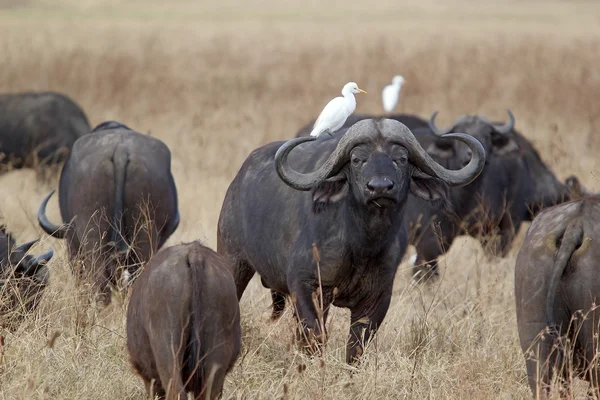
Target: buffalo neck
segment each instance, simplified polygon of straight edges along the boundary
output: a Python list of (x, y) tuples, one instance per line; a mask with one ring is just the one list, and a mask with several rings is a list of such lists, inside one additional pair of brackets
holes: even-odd
[(379, 253), (382, 249), (387, 247), (390, 242), (395, 240), (398, 233), (403, 223), (403, 217), (406, 200), (389, 207), (384, 207), (368, 206), (351, 198), (344, 202), (343, 213), (343, 220), (347, 224), (345, 231), (349, 233), (347, 238), (353, 252), (368, 253)]

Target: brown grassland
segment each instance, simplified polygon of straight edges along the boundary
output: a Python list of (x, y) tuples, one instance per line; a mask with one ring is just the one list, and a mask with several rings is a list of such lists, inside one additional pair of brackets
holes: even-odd
[[(157, 0), (122, 2), (108, 0), (0, 1), (0, 91), (49, 90), (64, 92), (81, 104), (93, 125), (111, 118), (164, 140), (173, 152), (173, 172), (178, 186), (182, 223), (167, 245), (198, 239), (215, 249), (217, 220), (226, 189), (251, 150), (271, 141), (290, 138), (352, 79), (369, 93), (358, 97), (357, 112), (381, 112), (380, 91), (397, 72), (407, 79), (397, 111), (427, 116), (440, 109), (440, 126), (465, 113), (481, 113), (504, 121), (506, 107), (514, 110), (518, 129), (532, 141), (560, 180), (575, 173), (588, 188), (599, 190), (600, 105), (600, 6), (588, 1), (479, 1), (418, 2), (383, 0), (367, 2), (300, 1), (182, 0), (162, 3)], [(476, 239), (459, 237), (441, 263), (442, 277), (436, 284), (412, 289), (407, 264), (400, 265), (392, 304), (377, 339), (365, 353), (365, 364), (353, 375), (344, 363), (348, 311), (335, 308), (330, 315), (330, 340), (322, 361), (308, 358), (292, 347), (293, 323), (289, 309), (279, 322), (269, 323), (270, 294), (255, 277), (242, 300), (243, 353), (226, 381), (223, 399), (381, 399), (518, 399), (531, 397), (516, 331), (513, 286), (514, 260), (528, 224), (524, 225), (508, 258), (487, 260)], [(32, 170), (11, 171), (0, 177), (0, 209), (5, 222), (20, 242), (43, 236), (35, 252), (54, 246), (58, 253), (50, 263), (51, 283), (38, 310), (12, 334), (5, 333), (5, 345), (0, 361), (0, 399), (143, 399), (143, 383), (131, 370), (125, 345), (125, 301), (117, 299), (108, 309), (96, 311), (77, 292), (65, 256), (65, 244), (43, 235), (35, 216), (41, 200), (58, 182), (40, 182)], [(60, 220), (55, 197), (48, 208), (51, 219)]]

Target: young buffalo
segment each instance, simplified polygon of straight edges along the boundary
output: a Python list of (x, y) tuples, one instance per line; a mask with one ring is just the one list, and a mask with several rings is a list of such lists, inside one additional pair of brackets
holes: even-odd
[(133, 285), (127, 316), (127, 345), (133, 367), (143, 379), (149, 396), (156, 394), (163, 398), (176, 399), (187, 399), (186, 392), (192, 392), (197, 399), (214, 399), (220, 395), (226, 373), (231, 369), (239, 354), (241, 342), (241, 332), (239, 310), (231, 268), (223, 257), (196, 241), (160, 250), (152, 259)]
[[(600, 283), (598, 279), (600, 250), (596, 243), (600, 238), (600, 197), (588, 197), (576, 201), (572, 201), (544, 210), (534, 219), (517, 257), (515, 271), (515, 292), (518, 330), (522, 349), (525, 354), (527, 370), (530, 386), (536, 398), (545, 397), (546, 389), (552, 378), (552, 369), (573, 365), (575, 375), (587, 380), (598, 390), (597, 352), (598, 330), (597, 322), (600, 315), (596, 307), (600, 299)], [(565, 377), (571, 372), (564, 368), (560, 372)], [(550, 337), (542, 337), (545, 332), (550, 332)]]

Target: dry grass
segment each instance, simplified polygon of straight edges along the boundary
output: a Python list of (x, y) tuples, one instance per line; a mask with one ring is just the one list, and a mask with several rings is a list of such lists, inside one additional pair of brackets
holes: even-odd
[[(398, 111), (427, 115), (439, 108), (441, 125), (460, 114), (481, 112), (502, 119), (508, 106), (516, 113), (517, 127), (529, 137), (561, 180), (574, 172), (587, 187), (598, 190), (600, 107), (600, 42), (597, 5), (583, 2), (515, 2), (502, 7), (491, 2), (425, 2), (402, 9), (409, 1), (344, 2), (351, 24), (346, 24), (331, 1), (321, 13), (318, 2), (296, 3), (262, 0), (253, 7), (237, 1), (175, 1), (169, 14), (158, 1), (129, 2), (122, 12), (114, 8), (120, 2), (98, 0), (49, 2), (30, 0), (19, 10), (12, 1), (0, 2), (7, 11), (0, 12), (0, 91), (53, 89), (69, 94), (84, 107), (93, 125), (110, 118), (163, 139), (171, 148), (182, 217), (181, 225), (167, 245), (199, 238), (214, 249), (218, 215), (226, 189), (249, 151), (267, 142), (290, 137), (351, 79), (370, 93), (358, 99), (358, 112), (380, 112), (380, 89), (398, 72), (407, 79)], [(530, 397), (516, 330), (513, 288), (513, 265), (523, 231), (507, 259), (488, 261), (476, 240), (459, 237), (441, 264), (443, 277), (438, 285), (412, 290), (405, 264), (399, 271), (393, 301), (378, 338), (367, 352), (363, 368), (352, 376), (343, 362), (349, 314), (336, 308), (330, 315), (331, 338), (322, 364), (292, 350), (293, 323), (289, 312), (275, 325), (268, 322), (270, 295), (255, 278), (241, 302), (244, 341), (243, 355), (226, 382), (224, 398), (341, 398), (362, 399), (429, 398), (508, 399)], [(89, 307), (85, 295), (79, 295), (65, 259), (64, 243), (46, 238), (35, 248), (41, 251), (51, 244), (59, 251), (50, 264), (51, 282), (39, 309), (15, 334), (6, 334), (0, 373), (0, 399), (143, 399), (143, 383), (131, 372), (124, 344), (125, 305), (119, 301), (100, 313)], [(23, 170), (0, 176), (0, 211), (20, 242), (42, 235), (34, 216), (41, 200), (57, 183), (40, 184), (32, 171)], [(58, 221), (57, 204), (53, 199), (48, 215)]]

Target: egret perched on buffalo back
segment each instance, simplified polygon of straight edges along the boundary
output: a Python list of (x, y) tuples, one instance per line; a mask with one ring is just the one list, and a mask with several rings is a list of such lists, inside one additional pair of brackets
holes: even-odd
[(366, 91), (360, 89), (355, 82), (348, 82), (343, 88), (341, 92), (344, 97), (337, 97), (331, 100), (325, 107), (315, 122), (310, 136), (318, 137), (323, 132), (333, 133), (342, 127), (347, 119), (354, 111), (356, 107), (356, 102), (354, 94), (361, 93), (366, 93)]
[(403, 77), (398, 75), (392, 79), (392, 84), (385, 86), (382, 92), (382, 98), (384, 110), (387, 112), (391, 112), (397, 104), (401, 88), (405, 81)]

